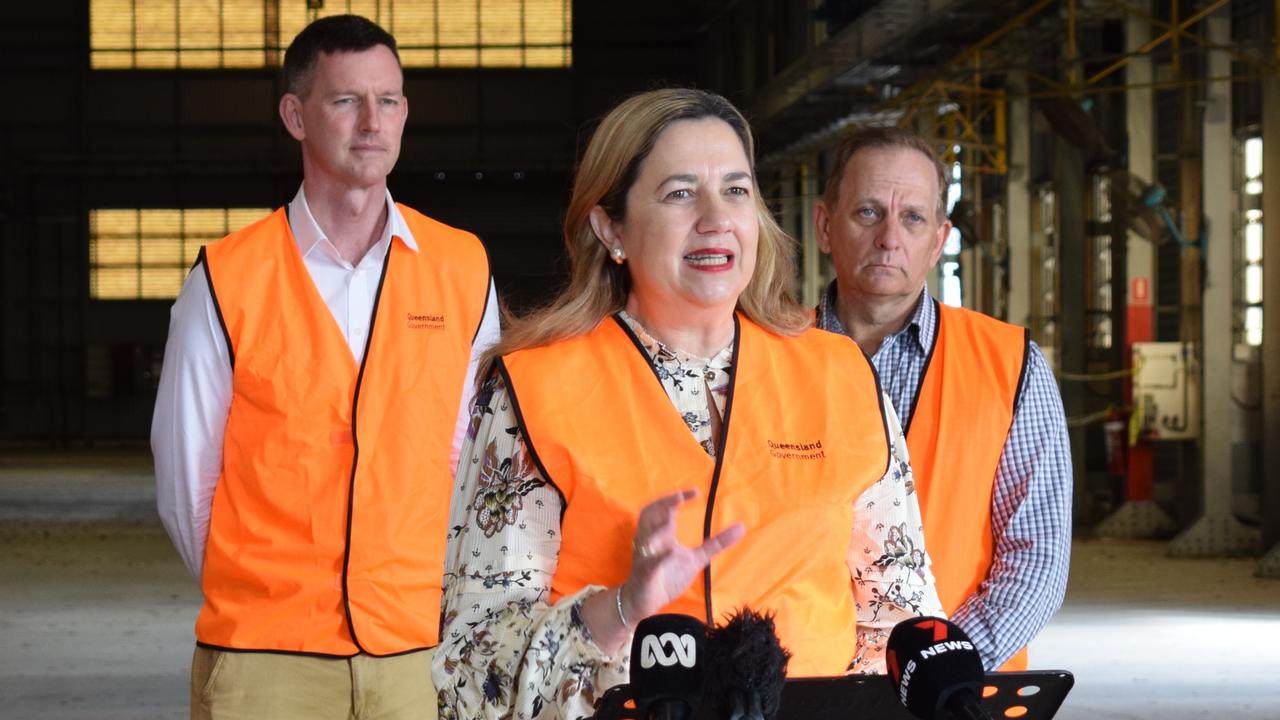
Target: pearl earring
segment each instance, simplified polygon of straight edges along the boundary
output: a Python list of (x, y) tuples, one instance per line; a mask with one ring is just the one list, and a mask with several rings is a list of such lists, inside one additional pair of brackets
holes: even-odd
[(612, 247), (610, 254), (612, 259), (615, 264), (621, 265), (625, 258), (624, 250), (619, 246)]

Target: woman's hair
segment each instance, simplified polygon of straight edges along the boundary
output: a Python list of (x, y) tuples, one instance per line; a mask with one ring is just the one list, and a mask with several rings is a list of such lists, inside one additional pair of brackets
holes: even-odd
[(751, 320), (776, 334), (797, 335), (811, 324), (810, 316), (789, 294), (794, 275), (794, 241), (778, 226), (762, 200), (754, 174), (754, 141), (745, 119), (733, 105), (719, 95), (695, 89), (675, 88), (650, 91), (629, 97), (607, 114), (596, 129), (579, 164), (564, 222), (564, 239), (570, 264), (570, 276), (566, 286), (552, 302), (522, 317), (510, 318), (501, 340), (483, 356), (478, 377), (487, 378), (496, 358), (524, 348), (542, 346), (590, 332), (606, 317), (624, 307), (630, 286), (626, 265), (613, 264), (606, 249), (593, 230), (588, 216), (597, 204), (615, 221), (625, 220), (627, 194), (639, 174), (640, 165), (650, 153), (662, 132), (677, 121), (713, 118), (727, 123), (737, 134), (751, 167), (759, 235), (757, 258), (753, 276), (739, 298), (737, 307)]

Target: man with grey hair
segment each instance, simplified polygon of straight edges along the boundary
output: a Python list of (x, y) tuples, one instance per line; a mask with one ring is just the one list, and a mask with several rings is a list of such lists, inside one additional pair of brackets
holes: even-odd
[(926, 275), (938, 260), (952, 226), (946, 217), (946, 173), (930, 145), (910, 131), (891, 127), (867, 127), (851, 133), (839, 146), (823, 199), (815, 205), (815, 223), (819, 248), (832, 256), (837, 278), (823, 294), (816, 314), (819, 327), (852, 337), (870, 356), (904, 426), (924, 519), (926, 541), (944, 608), (971, 637), (988, 669), (1026, 669), (1025, 647), (1060, 606), (1065, 590), (1070, 548), (1071, 463), (1063, 408), (1053, 373), (1026, 329), (938, 302), (927, 292)]

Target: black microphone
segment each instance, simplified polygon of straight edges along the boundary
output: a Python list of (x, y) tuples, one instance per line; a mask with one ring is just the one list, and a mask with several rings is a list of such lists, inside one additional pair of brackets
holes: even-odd
[(659, 614), (644, 619), (637, 626), (632, 642), (630, 668), (630, 685), (638, 716), (643, 720), (692, 720), (699, 706), (703, 683), (706, 625), (696, 618), (678, 614)]
[(701, 703), (694, 720), (772, 720), (778, 713), (790, 653), (782, 647), (777, 636), (772, 614), (761, 614), (743, 606), (727, 622), (708, 631), (706, 645)]
[(899, 699), (912, 715), (923, 720), (993, 720), (979, 700), (985, 679), (981, 658), (967, 635), (955, 624), (945, 619), (933, 617), (918, 617), (901, 622), (892, 630), (887, 643), (886, 659), (889, 675)]

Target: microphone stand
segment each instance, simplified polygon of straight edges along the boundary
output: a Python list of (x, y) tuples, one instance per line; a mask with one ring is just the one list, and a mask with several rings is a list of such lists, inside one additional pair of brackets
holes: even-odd
[(956, 720), (994, 720), (982, 704), (979, 697), (969, 688), (960, 688), (951, 694), (946, 700), (945, 705), (947, 712)]

